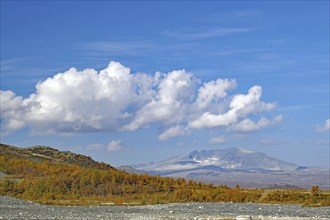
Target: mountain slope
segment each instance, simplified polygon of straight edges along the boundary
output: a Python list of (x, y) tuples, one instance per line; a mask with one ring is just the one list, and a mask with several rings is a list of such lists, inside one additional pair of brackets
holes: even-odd
[(78, 154), (73, 153), (69, 151), (60, 151), (56, 149), (46, 146), (37, 146), (26, 148), (20, 148), (0, 143), (0, 155), (5, 155), (16, 158), (22, 158), (29, 159), (35, 161), (48, 161), (54, 163), (67, 164), (72, 165), (76, 165), (81, 166), (87, 168), (96, 168), (104, 170), (111, 169), (116, 169), (108, 164), (102, 163), (95, 161), (90, 157), (84, 155)]

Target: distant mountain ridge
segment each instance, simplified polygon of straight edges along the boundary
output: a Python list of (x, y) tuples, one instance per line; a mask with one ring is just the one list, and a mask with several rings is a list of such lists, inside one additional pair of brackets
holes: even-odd
[(141, 166), (137, 166), (136, 168), (141, 170), (164, 171), (174, 171), (187, 170), (200, 168), (204, 168), (214, 169), (216, 166), (218, 169), (229, 170), (246, 170), (274, 171), (291, 170), (295, 170), (300, 168), (300, 166), (293, 163), (291, 163), (268, 156), (264, 153), (252, 151), (241, 148), (230, 148), (228, 149), (205, 150), (189, 152), (189, 154), (183, 155), (160, 162)]

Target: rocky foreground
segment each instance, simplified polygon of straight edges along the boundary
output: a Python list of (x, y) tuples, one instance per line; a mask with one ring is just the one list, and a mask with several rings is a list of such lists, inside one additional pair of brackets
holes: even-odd
[(299, 220), (316, 219), (320, 219), (325, 220), (330, 218), (330, 207), (312, 208), (305, 208), (298, 205), (274, 205), (264, 204), (242, 203), (195, 203), (173, 204), (138, 206), (92, 206), (88, 207), (78, 206), (50, 206), (38, 204), (9, 197), (0, 196), (0, 219), (116, 219), (120, 220), (127, 219), (225, 219), (223, 220), (235, 219), (239, 215), (250, 215), (253, 220), (258, 219), (276, 219), (291, 220), (295, 219)]

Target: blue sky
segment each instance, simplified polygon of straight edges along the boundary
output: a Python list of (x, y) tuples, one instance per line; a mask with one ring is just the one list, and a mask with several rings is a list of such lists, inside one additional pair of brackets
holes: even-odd
[(53, 1), (1, 1), (1, 142), (24, 147), (36, 145), (46, 145), (92, 156), (94, 159), (115, 165), (134, 164), (160, 160), (194, 150), (239, 147), (264, 152), (275, 157), (303, 165), (329, 167), (329, 1), (264, 1), (157, 2)]

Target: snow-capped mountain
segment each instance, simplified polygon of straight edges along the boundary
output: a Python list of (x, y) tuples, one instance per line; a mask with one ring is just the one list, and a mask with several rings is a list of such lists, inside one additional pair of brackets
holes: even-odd
[(137, 165), (133, 168), (151, 174), (172, 177), (176, 178), (181, 177), (214, 184), (225, 184), (232, 187), (238, 184), (243, 187), (262, 187), (271, 188), (274, 186), (278, 187), (303, 188), (309, 188), (314, 185), (319, 185), (321, 188), (328, 189), (330, 184), (329, 169), (325, 169), (308, 167), (302, 167), (295, 164), (271, 157), (263, 153), (248, 150), (240, 148), (231, 148), (229, 149), (205, 150), (189, 152), (190, 153), (155, 163)]
[(252, 151), (240, 148), (231, 148), (227, 149), (207, 150), (194, 151), (188, 154), (169, 159), (161, 162), (141, 166), (137, 166), (137, 169), (147, 171), (170, 172), (177, 171), (201, 169), (212, 170), (216, 169), (219, 170), (251, 170), (270, 171), (293, 170), (300, 168), (298, 165), (270, 157), (263, 153), (257, 152)]

